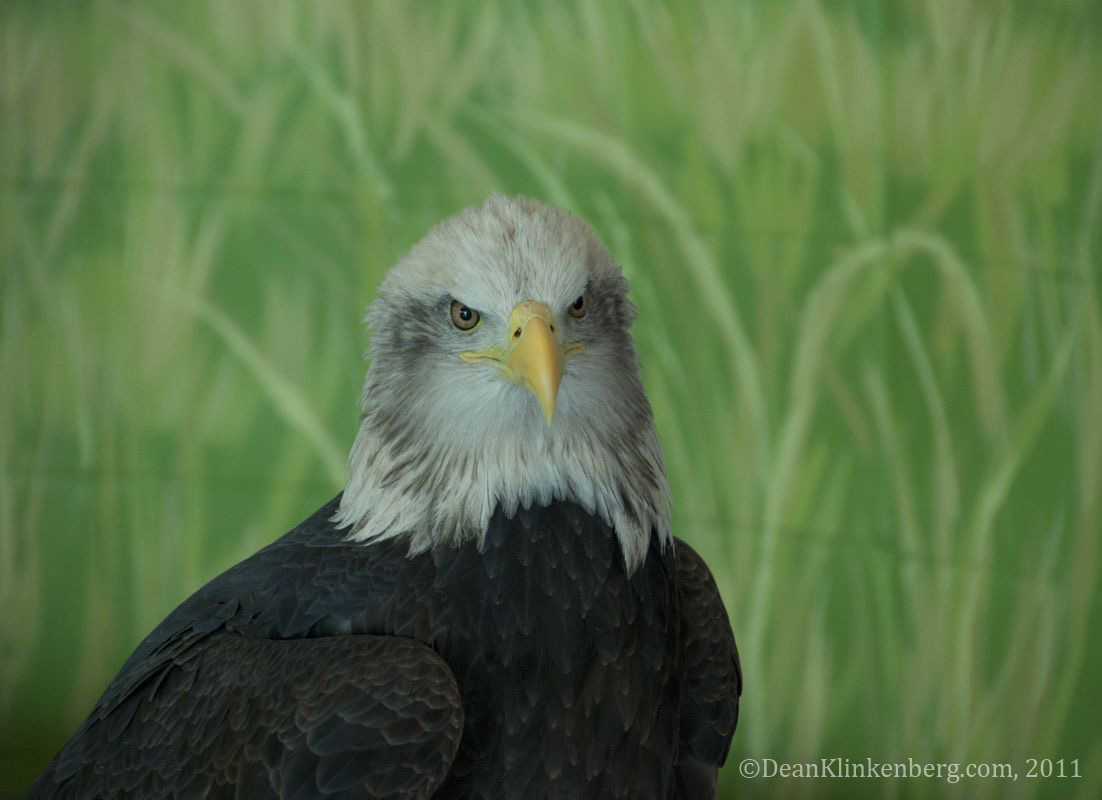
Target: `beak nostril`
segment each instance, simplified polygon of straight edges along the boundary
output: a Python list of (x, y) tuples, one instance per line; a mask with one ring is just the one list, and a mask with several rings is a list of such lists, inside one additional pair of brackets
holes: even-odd
[(522, 329), (518, 327), (514, 332), (513, 336), (514, 338), (518, 338), (520, 337), (522, 333)]
[(555, 333), (555, 328), (554, 324), (551, 324), (550, 327), (550, 331), (551, 333)]

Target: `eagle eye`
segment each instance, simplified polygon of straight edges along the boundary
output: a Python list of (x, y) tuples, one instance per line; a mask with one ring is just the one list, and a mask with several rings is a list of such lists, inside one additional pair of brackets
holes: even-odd
[(573, 318), (580, 318), (584, 317), (587, 311), (587, 303), (586, 296), (583, 294), (578, 297), (569, 307), (568, 312)]
[(469, 331), (476, 327), (480, 321), (480, 316), (479, 312), (462, 304), (456, 300), (452, 300), (450, 313), (452, 322), (459, 330)]

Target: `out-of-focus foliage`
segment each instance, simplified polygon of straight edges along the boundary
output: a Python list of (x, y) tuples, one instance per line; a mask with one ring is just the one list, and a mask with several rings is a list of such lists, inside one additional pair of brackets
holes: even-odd
[[(1102, 302), (1098, 271), (1102, 218), (1102, 21), (1091, 2), (814, 2), (296, 3), (4, 3), (0, 25), (0, 788), (20, 791), (75, 728), (126, 655), (158, 620), (205, 580), (287, 530), (340, 488), (364, 367), (361, 316), (385, 270), (439, 219), (500, 189), (571, 208), (592, 222), (624, 266), (641, 313), (635, 331), (672, 478), (677, 533), (698, 546), (718, 575), (743, 653), (747, 693), (724, 796), (1100, 797), (1102, 752), (1098, 581), (1102, 471)], [(1021, 780), (741, 780), (735, 767), (745, 757), (805, 762), (833, 756), (888, 761), (1013, 763)], [(1079, 759), (1080, 779), (1025, 779), (1026, 758)]]

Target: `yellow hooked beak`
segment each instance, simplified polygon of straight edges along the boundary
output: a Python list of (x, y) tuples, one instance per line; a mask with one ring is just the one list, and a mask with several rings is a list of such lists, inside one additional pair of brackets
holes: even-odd
[(584, 345), (579, 341), (563, 344), (559, 337), (553, 311), (544, 304), (532, 301), (525, 301), (516, 306), (510, 314), (507, 344), (503, 347), (493, 347), (485, 350), (463, 352), (459, 356), (468, 363), (492, 365), (500, 369), (506, 378), (532, 392), (539, 403), (549, 427), (553, 420), (557, 395), (566, 359), (582, 352)]

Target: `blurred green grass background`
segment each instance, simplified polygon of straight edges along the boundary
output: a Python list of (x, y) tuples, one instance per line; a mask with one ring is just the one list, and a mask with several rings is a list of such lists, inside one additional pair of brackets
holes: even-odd
[[(1102, 471), (1102, 302), (1098, 268), (1102, 226), (1102, 20), (1093, 2), (598, 2), (433, 4), (313, 3), (4, 3), (0, 17), (0, 791), (21, 791), (76, 727), (127, 654), (154, 624), (206, 579), (286, 531), (340, 489), (364, 371), (361, 316), (385, 270), (438, 220), (501, 189), (571, 208), (594, 224), (625, 268), (642, 315), (634, 328), (673, 483), (676, 531), (704, 553), (722, 586), (743, 655), (746, 683), (742, 721), (723, 781), (724, 797), (1102, 797), (1102, 652), (1098, 626)], [(805, 762), (833, 756), (889, 761), (1013, 763), (1021, 780), (742, 780), (735, 767), (745, 757)], [(1081, 779), (1024, 779), (1027, 758), (1078, 759)]]

